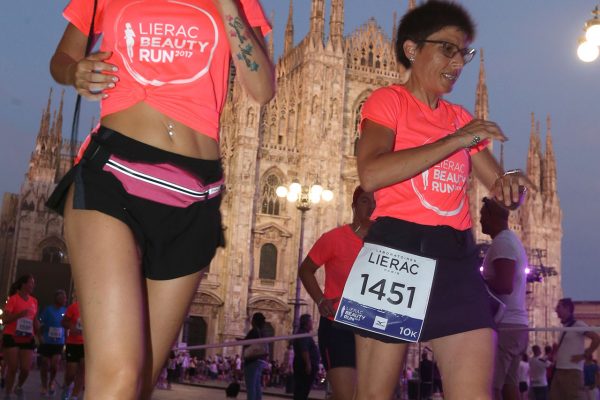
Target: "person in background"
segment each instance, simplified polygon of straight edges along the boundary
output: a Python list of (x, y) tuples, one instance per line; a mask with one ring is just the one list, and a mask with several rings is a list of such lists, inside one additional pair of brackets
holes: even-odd
[(548, 400), (548, 391), (547, 370), (552, 364), (548, 359), (542, 356), (540, 346), (534, 344), (531, 349), (533, 354), (529, 361), (529, 371), (532, 400)]
[[(327, 377), (332, 389), (332, 398), (336, 400), (351, 400), (354, 396), (356, 376), (356, 359), (354, 333), (350, 330), (341, 328), (333, 322), (345, 284), (353, 264), (363, 244), (363, 239), (371, 224), (370, 217), (375, 205), (372, 193), (367, 193), (359, 185), (354, 191), (351, 204), (353, 215), (352, 222), (333, 229), (325, 233), (317, 240), (300, 266), (299, 275), (306, 290), (318, 307), (321, 316), (318, 331), (318, 342), (322, 360), (327, 373)], [(315, 276), (316, 270), (325, 265), (325, 286), (323, 292)]]
[(529, 360), (528, 356), (526, 352), (524, 352), (521, 357), (518, 368), (517, 372), (518, 380), (518, 386), (519, 400), (527, 400), (529, 391), (530, 383)]
[[(85, 374), (85, 363), (84, 342), (83, 329), (78, 300), (74, 299), (73, 303), (68, 307), (63, 318), (62, 323), (63, 327), (68, 330), (66, 341), (66, 366), (64, 378), (64, 383), (62, 396), (62, 400), (77, 400), (84, 388)], [(72, 391), (69, 389), (74, 382)]]
[[(587, 355), (591, 357), (600, 344), (600, 338), (597, 333), (590, 331), (564, 331), (561, 336), (555, 352), (555, 365), (550, 388), (550, 400), (557, 400), (578, 399), (583, 397), (583, 389), (584, 385), (583, 374), (584, 361)], [(574, 314), (574, 302), (569, 298), (563, 298), (558, 301), (555, 310), (564, 327), (575, 327), (584, 328), (588, 326), (585, 322), (575, 319)], [(588, 348), (585, 348), (585, 338), (590, 339), (590, 344)]]
[(40, 323), (40, 345), (37, 353), (41, 356), (40, 374), (42, 387), (41, 392), (42, 397), (48, 395), (53, 396), (55, 391), (56, 384), (55, 380), (65, 343), (65, 335), (62, 320), (66, 310), (67, 295), (65, 291), (61, 289), (55, 292), (54, 297), (54, 303), (46, 307), (39, 317)]
[[(250, 356), (245, 350), (251, 346), (244, 346), (244, 373), (248, 400), (262, 400), (262, 372), (267, 364), (266, 358), (269, 356), (265, 346), (257, 346), (258, 348), (263, 347), (265, 351), (256, 352)], [(257, 339), (265, 336), (265, 331), (266, 319), (263, 313), (257, 312), (252, 315), (251, 325), (252, 327), (244, 339)]]
[[(294, 391), (293, 400), (307, 400), (311, 389), (318, 373), (319, 363), (319, 351), (313, 337), (305, 337), (303, 338), (294, 339), (293, 345), (295, 354), (293, 367), (294, 381)], [(309, 314), (304, 314), (300, 316), (299, 327), (297, 334), (307, 333), (311, 333), (313, 328), (312, 316)]]
[[(47, 202), (49, 207), (64, 216), (64, 233), (86, 332), (86, 393), (90, 399), (148, 400), (199, 286), (203, 270), (208, 267), (218, 247), (224, 245), (220, 206), (224, 185), (219, 143), (220, 116), (227, 98), (231, 63), (235, 65), (236, 78), (249, 96), (259, 104), (266, 104), (275, 94), (274, 68), (263, 38), (271, 29), (259, 0), (143, 1), (70, 0), (62, 14), (69, 22), (50, 62), (50, 72), (56, 82), (73, 87), (85, 100), (100, 101), (100, 126), (86, 141), (74, 166), (61, 180)], [(88, 39), (93, 43), (101, 35), (100, 52), (85, 55)]]
[[(27, 379), (31, 368), (35, 341), (34, 336), (39, 330), (39, 322), (36, 316), (38, 312), (38, 303), (36, 298), (32, 296), (35, 285), (35, 279), (30, 273), (17, 278), (10, 288), (9, 297), (4, 308), (3, 321), (5, 325), (2, 338), (4, 362), (6, 367), (5, 386), (5, 398), (10, 399), (13, 392), (20, 397), (23, 393), (23, 386)], [(18, 382), (14, 386), (18, 371)]]
[(600, 374), (600, 369), (597, 363), (593, 358), (591, 354), (586, 354), (583, 371), (584, 377), (584, 400), (598, 400), (599, 398)]
[(518, 372), (522, 356), (527, 351), (528, 341), (528, 333), (527, 329), (529, 321), (526, 307), (527, 257), (525, 249), (517, 235), (508, 226), (509, 210), (495, 200), (485, 197), (480, 212), (480, 221), (483, 233), (488, 235), (492, 238), (492, 242), (484, 258), (482, 275), (490, 291), (501, 300), (504, 305), (502, 314), (495, 318), (498, 324), (497, 343), (493, 381), (494, 396), (496, 400), (516, 400), (521, 398), (519, 386)]

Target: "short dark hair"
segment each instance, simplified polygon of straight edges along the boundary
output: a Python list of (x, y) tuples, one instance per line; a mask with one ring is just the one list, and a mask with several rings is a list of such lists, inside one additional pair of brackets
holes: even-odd
[(493, 215), (499, 218), (503, 221), (508, 221), (510, 212), (509, 210), (496, 200), (492, 198), (484, 197), (482, 201), (489, 212)]
[[(410, 68), (411, 64), (404, 52), (403, 47), (405, 41), (410, 40), (416, 42), (427, 39), (432, 34), (448, 26), (454, 26), (466, 34), (468, 40), (471, 41), (474, 39), (476, 32), (475, 24), (470, 15), (464, 7), (453, 2), (436, 0), (430, 0), (425, 3), (417, 7), (405, 14), (400, 23), (397, 33), (395, 46), (397, 59), (406, 69)], [(422, 43), (417, 46), (422, 47)]]
[(559, 300), (559, 304), (560, 304), (568, 309), (571, 314), (573, 314), (574, 310), (574, 304), (571, 298), (563, 298)]
[(308, 323), (312, 318), (313, 317), (309, 314), (304, 314), (300, 316), (299, 325), (300, 328), (306, 328), (306, 327)]
[(19, 277), (11, 286), (9, 290), (9, 295), (11, 296), (17, 293), (18, 290), (21, 290), (22, 286), (26, 284), (29, 280), (34, 278), (32, 274), (28, 273)]

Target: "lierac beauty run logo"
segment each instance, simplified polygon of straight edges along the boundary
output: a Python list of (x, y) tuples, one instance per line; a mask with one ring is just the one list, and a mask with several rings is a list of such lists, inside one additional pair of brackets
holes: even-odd
[[(128, 72), (141, 84), (159, 86), (166, 84), (184, 84), (192, 82), (202, 77), (209, 71), (219, 39), (219, 33), (215, 17), (199, 6), (173, 0), (162, 2), (147, 2), (141, 1), (133, 2), (124, 7), (117, 17), (115, 28), (116, 51), (122, 59)], [(169, 7), (169, 13), (165, 12), (165, 7)]]
[[(461, 192), (466, 190), (467, 181), (470, 171), (469, 159), (465, 151), (458, 151), (451, 156), (411, 179), (411, 183), (414, 191), (423, 206), (439, 215), (448, 217), (459, 214), (465, 205), (465, 196), (461, 196)], [(462, 199), (456, 207), (448, 208), (444, 200), (449, 196)]]

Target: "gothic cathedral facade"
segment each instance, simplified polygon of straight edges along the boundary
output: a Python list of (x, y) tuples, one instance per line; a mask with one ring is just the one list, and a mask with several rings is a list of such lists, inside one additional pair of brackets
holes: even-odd
[[(227, 247), (218, 250), (197, 292), (181, 335), (181, 340), (189, 344), (218, 343), (242, 337), (249, 328), (248, 318), (256, 311), (264, 313), (274, 336), (291, 334), (294, 307), (300, 307), (300, 312), (318, 315), (318, 310), (303, 289), (296, 300), (296, 273), (299, 262), (322, 233), (351, 220), (351, 196), (358, 183), (355, 152), (361, 106), (374, 89), (402, 81), (403, 72), (394, 55), (393, 42), (373, 18), (349, 35), (344, 37), (344, 0), (330, 0), (329, 37), (325, 37), (325, 0), (312, 0), (309, 33), (295, 45), (291, 1), (282, 54), (276, 63), (277, 95), (268, 105), (261, 107), (248, 98), (237, 83), (233, 83), (221, 121), (221, 147), (227, 187), (221, 208)], [(50, 98), (42, 120), (27, 174), (19, 194), (5, 193), (0, 218), (0, 294), (5, 295), (16, 273), (16, 265), (20, 259), (68, 262), (60, 218), (42, 206), (57, 181), (70, 165), (69, 144), (62, 139), (62, 98), (58, 111), (51, 113)], [(511, 225), (529, 249), (532, 264), (555, 268), (557, 276), (543, 276), (542, 282), (528, 284), (531, 326), (558, 325), (552, 308), (562, 293), (560, 279), (562, 229), (549, 117), (547, 124), (545, 152), (542, 151), (539, 124), (532, 115), (531, 137), (526, 171), (541, 190), (528, 196), (526, 204), (511, 216)], [(306, 185), (317, 183), (335, 192), (332, 202), (317, 204), (305, 213), (275, 195), (276, 186), (289, 184), (294, 178)], [(474, 179), (471, 183), (471, 208), (476, 239), (484, 244), (489, 238), (482, 234), (478, 221), (479, 207), (486, 192)], [(474, 115), (480, 118), (488, 117), (487, 90), (482, 56)], [(287, 342), (275, 342), (273, 351), (280, 360)], [(552, 341), (551, 336), (532, 336), (532, 342), (543, 344)], [(237, 353), (239, 347), (210, 352)], [(269, 44), (273, 55), (273, 37)], [(317, 279), (324, 279), (320, 270)], [(305, 235), (300, 235), (301, 224)]]

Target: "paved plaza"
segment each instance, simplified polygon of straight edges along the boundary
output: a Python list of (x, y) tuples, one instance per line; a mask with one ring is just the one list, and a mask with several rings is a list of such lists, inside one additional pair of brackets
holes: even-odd
[[(171, 390), (166, 390), (156, 389), (151, 400), (217, 400), (226, 399), (224, 388), (226, 383), (219, 381), (209, 381), (204, 385), (174, 384)], [(43, 399), (40, 394), (40, 381), (39, 370), (35, 369), (31, 373), (25, 384), (23, 400), (34, 400)], [(283, 398), (291, 398), (291, 395), (285, 395), (283, 388), (266, 388), (263, 394), (263, 400), (279, 400)], [(311, 393), (310, 399), (321, 400), (325, 398), (325, 394), (323, 390), (316, 390)], [(247, 400), (246, 393), (242, 391), (238, 395), (237, 400)], [(63, 381), (63, 375), (60, 371), (57, 378), (58, 383)], [(51, 399), (60, 400), (60, 392), (57, 392)], [(17, 399), (14, 395), (12, 398)]]

